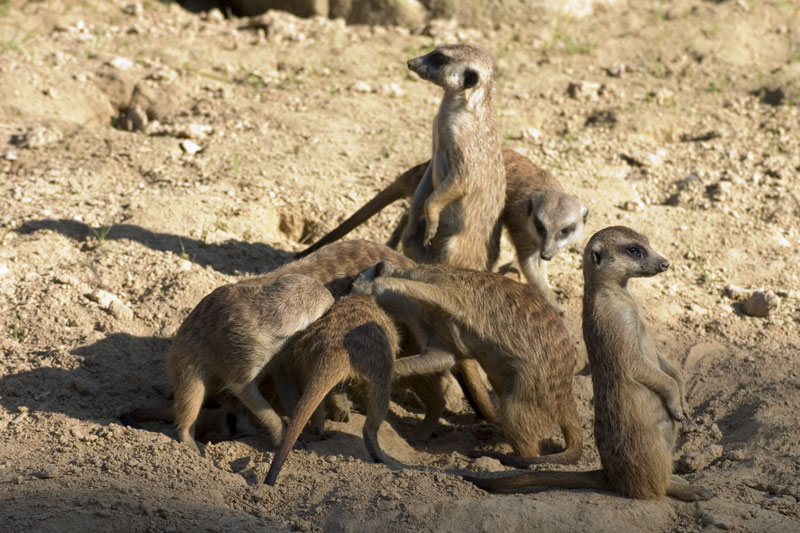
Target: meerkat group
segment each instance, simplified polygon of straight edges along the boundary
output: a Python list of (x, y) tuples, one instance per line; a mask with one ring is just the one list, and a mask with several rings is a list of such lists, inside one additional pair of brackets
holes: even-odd
[[(197, 451), (195, 428), (204, 400), (223, 391), (251, 412), (278, 448), (264, 482), (274, 484), (305, 424), (320, 432), (325, 422), (324, 398), (346, 377), (362, 381), (367, 391), (363, 440), (372, 459), (398, 469), (402, 465), (384, 452), (378, 441), (378, 428), (386, 416), (393, 384), (409, 385), (427, 406), (422, 432), (429, 435), (445, 408), (441, 383), (451, 371), (459, 371), (476, 406), (486, 419), (499, 425), (514, 454), (484, 453), (518, 469), (541, 463), (573, 464), (581, 458), (583, 439), (572, 389), (575, 355), (557, 300), (546, 279), (545, 262), (580, 240), (588, 211), (575, 196), (567, 194), (555, 178), (515, 151), (501, 147), (493, 114), (494, 60), (483, 47), (453, 43), (408, 61), (408, 68), (444, 91), (433, 125), (431, 159), (406, 171), (342, 224), (292, 261), (272, 272), (218, 288), (203, 299), (181, 324), (167, 355), (168, 374), (175, 390), (172, 412), (178, 440)], [(488, 478), (464, 477), (490, 492), (532, 486), (614, 490), (637, 499), (668, 495), (687, 501), (710, 498), (710, 491), (686, 483), (672, 474), (671, 453), (686, 412), (685, 386), (679, 369), (658, 353), (638, 303), (627, 289), (628, 279), (662, 273), (670, 264), (652, 249), (646, 237), (622, 226), (601, 229), (590, 240), (584, 251), (583, 331), (594, 387), (595, 420), (594, 433), (603, 469), (589, 472), (538, 471)], [(367, 241), (334, 242), (394, 201), (410, 197), (410, 207), (385, 246)], [(492, 271), (499, 255), (501, 229), (505, 226), (527, 285)], [(566, 441), (563, 451), (542, 456), (540, 445), (558, 424)], [(482, 368), (498, 400), (496, 407), (478, 369)], [(287, 429), (278, 413), (289, 415)]]

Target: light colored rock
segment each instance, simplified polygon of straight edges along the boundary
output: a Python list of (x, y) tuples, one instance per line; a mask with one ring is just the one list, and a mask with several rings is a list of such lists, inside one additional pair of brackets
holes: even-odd
[(722, 457), (724, 450), (722, 446), (717, 444), (713, 444), (698, 451), (688, 454), (683, 455), (676, 463), (676, 472), (681, 473), (695, 472), (705, 468), (718, 458)]
[(372, 92), (372, 87), (364, 81), (360, 80), (354, 83), (351, 88), (355, 92), (365, 94), (363, 93), (368, 93)]
[(580, 100), (584, 100), (595, 101), (599, 99), (600, 94), (602, 87), (601, 83), (586, 81), (577, 81), (575, 82), (570, 82), (567, 89), (568, 95), (572, 98)]
[(471, 469), (477, 472), (495, 472), (504, 471), (505, 469), (501, 462), (499, 460), (489, 457), (479, 457), (470, 464), (470, 469)]
[(181, 142), (180, 145), (184, 152), (190, 155), (194, 155), (201, 151), (202, 147), (190, 139), (186, 139)]
[(770, 312), (776, 309), (780, 303), (780, 299), (773, 291), (756, 291), (742, 304), (742, 311), (747, 315), (755, 317), (764, 317), (768, 316)]
[(124, 71), (128, 70), (133, 66), (133, 62), (129, 59), (124, 57), (119, 56), (109, 61), (109, 65), (119, 70)]

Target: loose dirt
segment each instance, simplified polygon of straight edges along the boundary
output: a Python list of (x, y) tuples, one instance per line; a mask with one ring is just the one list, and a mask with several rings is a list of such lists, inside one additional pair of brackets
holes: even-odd
[[(419, 32), (393, 27), (346, 26), (340, 21), (298, 18), (274, 11), (254, 21), (186, 11), (177, 5), (146, 1), (138, 8), (90, 0), (79, 2), (0, 2), (0, 452), (0, 526), (4, 531), (149, 530), (506, 531), (539, 529), (547, 531), (800, 531), (800, 134), (800, 14), (794, 1), (618, 1), (581, 20), (533, 9), (479, 30), (438, 22)], [(360, 437), (364, 416), (356, 412), (348, 423), (328, 422), (329, 437), (292, 452), (276, 488), (261, 485), (273, 452), (262, 435), (208, 444), (202, 458), (172, 440), (170, 427), (155, 422), (140, 430), (122, 426), (118, 416), (138, 406), (170, 404), (163, 358), (171, 336), (191, 308), (215, 286), (273, 269), (347, 216), (401, 171), (429, 156), (430, 126), (440, 94), (407, 71), (405, 61), (438, 43), (470, 40), (491, 49), (498, 61), (496, 113), (505, 142), (555, 173), (591, 210), (586, 236), (609, 224), (626, 224), (644, 233), (673, 266), (665, 275), (633, 282), (660, 347), (686, 372), (691, 419), (675, 453), (679, 472), (716, 493), (709, 502), (635, 501), (611, 493), (553, 490), (490, 497), (457, 477), (472, 470), (505, 470), (496, 462), (466, 458), (474, 448), (510, 451), (498, 429), (479, 422), (458, 397), (432, 440), (411, 439), (423, 413), (406, 395), (398, 396), (380, 433), (384, 450), (410, 467), (396, 472), (370, 461)], [(592, 393), (580, 331), (581, 249), (558, 255), (549, 269), (580, 357), (574, 384), (586, 441), (580, 470), (600, 466), (592, 437)], [(397, 204), (351, 236), (384, 241), (403, 210)], [(756, 288), (772, 291), (766, 317), (746, 316), (743, 303)]]

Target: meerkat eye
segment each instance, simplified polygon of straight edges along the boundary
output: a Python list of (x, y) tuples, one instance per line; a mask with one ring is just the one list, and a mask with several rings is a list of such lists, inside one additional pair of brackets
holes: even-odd
[(534, 225), (537, 232), (543, 237), (546, 235), (546, 230), (539, 218), (535, 218), (534, 221)]
[(626, 252), (629, 256), (637, 258), (641, 258), (644, 254), (644, 250), (640, 247), (636, 245), (633, 245), (626, 248)]
[(440, 52), (437, 51), (430, 54), (429, 59), (430, 63), (437, 68), (442, 66), (448, 63), (449, 59), (447, 56)]
[(575, 225), (573, 224), (562, 229), (559, 233), (561, 237), (565, 237), (572, 233), (575, 229)]

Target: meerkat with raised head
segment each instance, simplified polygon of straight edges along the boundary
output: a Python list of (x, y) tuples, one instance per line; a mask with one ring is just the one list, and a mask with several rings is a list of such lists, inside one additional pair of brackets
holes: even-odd
[(265, 481), (268, 485), (274, 485), (282, 467), (303, 428), (312, 416), (316, 419), (311, 426), (321, 426), (324, 422), (324, 407), (321, 402), (334, 386), (349, 376), (365, 383), (366, 420), (363, 429), (363, 436), (368, 452), (375, 461), (394, 466), (398, 464), (382, 451), (377, 438), (378, 428), (386, 416), (389, 405), (394, 362), (398, 349), (398, 334), (391, 319), (380, 309), (371, 297), (362, 295), (349, 295), (340, 299), (318, 320), (305, 330), (281, 358), (291, 369), (292, 374), (298, 379), (298, 389), (303, 391), (290, 419), (279, 448), (274, 457)]
[(468, 44), (441, 45), (428, 54), (408, 60), (408, 67), (422, 78), (441, 87), (444, 93), (432, 130), (432, 159), (412, 197), (408, 221), (402, 240), (404, 253), (419, 262), (429, 262), (482, 270), (491, 269), (499, 254), (500, 219), (505, 199), (505, 171), (492, 106), (494, 87), (494, 60), (484, 48)]
[[(557, 312), (535, 289), (497, 274), (431, 265), (421, 265), (409, 269), (382, 263), (366, 271), (353, 284), (353, 292), (372, 294), (380, 306), (399, 322), (414, 321), (421, 323), (445, 350), (428, 350), (419, 355), (396, 360), (395, 375), (402, 376), (433, 373), (448, 369), (459, 359), (475, 358), (484, 369), (500, 400), (499, 420), (505, 436), (521, 463), (573, 463), (579, 460), (582, 450), (582, 438), (572, 386), (575, 354), (563, 321)], [(560, 426), (566, 442), (564, 451), (540, 457), (540, 442), (547, 437), (556, 423)]]
[(646, 237), (627, 227), (613, 226), (597, 232), (590, 240), (584, 251), (583, 333), (588, 353), (594, 391), (595, 417), (595, 437), (602, 466), (601, 470), (586, 472), (564, 472), (538, 471), (486, 479), (467, 477), (469, 481), (486, 490), (505, 490), (531, 486), (550, 486), (562, 488), (588, 488), (617, 491), (632, 498), (656, 498), (666, 495), (686, 501), (704, 500), (712, 497), (708, 489), (690, 485), (673, 474), (671, 455), (685, 411), (684, 386), (680, 371), (658, 351), (643, 317), (641, 306), (628, 290), (628, 280), (633, 277), (651, 277), (667, 270), (670, 262), (653, 250)]
[[(503, 147), (502, 152), (506, 176), (506, 196), (502, 220), (515, 251), (520, 268), (528, 283), (538, 288), (551, 304), (557, 305), (555, 296), (547, 281), (546, 264), (563, 249), (576, 243), (581, 238), (589, 210), (574, 196), (567, 194), (554, 176), (511, 148)], [(431, 161), (427, 161), (409, 169), (337, 227), (298, 255), (302, 257), (322, 247), (343, 237), (393, 202), (410, 197), (420, 182)], [(393, 233), (387, 245), (393, 248), (397, 246), (407, 221), (405, 216)]]

